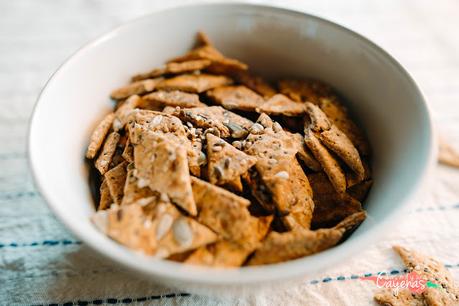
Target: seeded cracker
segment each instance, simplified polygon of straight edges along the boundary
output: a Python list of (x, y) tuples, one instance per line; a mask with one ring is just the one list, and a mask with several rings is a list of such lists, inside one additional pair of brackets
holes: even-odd
[(283, 233), (272, 232), (268, 235), (263, 244), (255, 253), (248, 263), (250, 265), (256, 265), (274, 263), (290, 260), (309, 255), (325, 250), (337, 244), (343, 235), (343, 229), (320, 229), (316, 231), (305, 230), (301, 229)]
[(168, 63), (162, 67), (156, 68), (146, 73), (136, 75), (132, 77), (132, 81), (137, 81), (154, 78), (167, 74), (179, 74), (187, 72), (193, 72), (191, 71), (201, 70), (207, 67), (211, 64), (211, 61), (203, 59), (199, 59), (197, 60), (192, 60), (179, 63), (172, 62)]
[(104, 181), (105, 181), (109, 189), (112, 198), (115, 204), (121, 204), (123, 197), (124, 193), (123, 191), (126, 179), (127, 173), (126, 167), (128, 162), (122, 162), (112, 169), (105, 173), (104, 177), (105, 177)]
[(108, 187), (106, 180), (104, 179), (100, 187), (100, 198), (99, 205), (97, 209), (100, 210), (108, 209), (113, 202), (113, 200)]
[(309, 101), (315, 104), (318, 104), (321, 97), (325, 97), (332, 96), (333, 92), (329, 85), (328, 85), (316, 80), (281, 80), (278, 84), (279, 89), (281, 93), (288, 96), (295, 101), (300, 102), (304, 102)]
[(308, 130), (305, 130), (305, 142), (308, 147), (316, 159), (322, 165), (323, 169), (327, 175), (335, 189), (337, 192), (341, 193), (345, 192), (346, 188), (346, 178), (343, 171), (336, 160), (320, 142), (314, 135), (312, 131)]
[(99, 171), (102, 175), (106, 173), (110, 165), (110, 163), (114, 154), (116, 150), (117, 145), (121, 135), (116, 132), (112, 132), (107, 138), (100, 154), (95, 163), (95, 166)]
[(299, 103), (291, 100), (283, 94), (276, 94), (257, 108), (256, 111), (260, 113), (265, 113), (271, 115), (297, 116), (303, 115), (306, 111), (304, 103)]
[(227, 109), (234, 109), (246, 111), (253, 111), (261, 106), (264, 102), (263, 98), (259, 95), (250, 89), (244, 86), (223, 86), (214, 89), (207, 92), (208, 97), (215, 103), (219, 104)]
[(252, 157), (237, 149), (220, 138), (212, 134), (208, 133), (207, 136), (207, 146), (208, 168), (208, 175), (210, 183), (220, 185), (239, 179), (241, 175), (247, 172), (256, 162), (256, 158)]
[(214, 242), (217, 238), (215, 234), (206, 227), (187, 217), (181, 216), (180, 212), (171, 204), (158, 202), (155, 198), (151, 198), (151, 202), (146, 201), (143, 205), (135, 203), (122, 207), (116, 206), (105, 211), (98, 212), (93, 218), (93, 222), (103, 231), (112, 238), (131, 248), (142, 251), (146, 254), (162, 258), (178, 253), (197, 248), (203, 245)]
[(101, 121), (93, 132), (90, 138), (90, 142), (87, 149), (86, 156), (89, 159), (93, 159), (96, 155), (102, 145), (104, 140), (112, 125), (115, 115), (114, 113), (110, 113)]
[(154, 79), (150, 79), (138, 81), (117, 89), (111, 93), (111, 98), (117, 100), (121, 100), (127, 98), (132, 95), (140, 95), (148, 92), (152, 92), (156, 87), (164, 78), (156, 78)]
[(184, 146), (180, 146), (157, 133), (151, 132), (146, 132), (142, 134), (142, 140), (134, 148), (134, 156), (136, 171), (136, 175), (139, 179), (138, 187), (142, 187), (149, 186), (152, 190), (167, 194), (172, 202), (181, 207), (191, 215), (196, 216), (197, 212), (195, 203), (192, 192), (188, 165), (187, 160), (186, 150)]
[(238, 243), (242, 245), (251, 245), (255, 243), (253, 235), (253, 231), (258, 226), (256, 218), (251, 216), (247, 208), (251, 202), (230, 192), (222, 188), (215, 186), (196, 178), (191, 177), (194, 198), (199, 212), (198, 221), (206, 225), (224, 238)]
[(321, 167), (319, 163), (314, 157), (310, 151), (306, 146), (304, 141), (304, 137), (300, 134), (298, 133), (292, 134), (294, 133), (285, 132), (293, 139), (294, 139), (295, 144), (298, 151), (297, 153), (297, 157), (310, 169), (317, 172), (321, 170)]
[(136, 110), (130, 114), (128, 129), (130, 141), (135, 144), (137, 143), (139, 137), (147, 130), (161, 134), (178, 145), (185, 147), (187, 152), (188, 162), (190, 171), (195, 175), (199, 175), (200, 170), (199, 167), (200, 151), (195, 148), (187, 137), (185, 129), (181, 121), (177, 117), (163, 113), (145, 110)]
[(313, 192), (313, 198), (315, 205), (312, 221), (313, 228), (320, 228), (333, 226), (347, 217), (355, 213), (362, 211), (362, 207), (359, 201), (350, 196), (346, 193), (338, 193), (331, 184), (326, 174), (322, 172), (310, 174), (308, 176)]
[(225, 138), (230, 136), (237, 139), (246, 137), (249, 129), (253, 124), (253, 122), (245, 118), (223, 108), (219, 106), (212, 106), (210, 107), (204, 107), (188, 109), (183, 109), (175, 113), (180, 119), (186, 122), (191, 122), (196, 127), (207, 129), (212, 128), (218, 130), (220, 137)]
[(359, 183), (348, 188), (347, 191), (349, 195), (361, 202), (363, 202), (367, 196), (368, 193), (373, 183), (373, 180), (369, 179), (371, 180), (366, 180)]
[(337, 100), (335, 96), (331, 98), (323, 98), (319, 99), (319, 105), (322, 110), (327, 116), (351, 141), (354, 146), (358, 149), (359, 153), (363, 156), (368, 156), (370, 153), (370, 146), (364, 134), (351, 119), (346, 108)]
[(422, 296), (417, 294), (412, 294), (409, 289), (401, 289), (396, 295), (392, 289), (382, 289), (377, 293), (375, 294), (374, 299), (378, 304), (385, 306), (427, 306)]
[(183, 108), (204, 107), (207, 105), (199, 101), (199, 96), (196, 94), (189, 93), (178, 91), (157, 91), (150, 94), (143, 96), (143, 99), (149, 103), (155, 103), (161, 105), (162, 107), (167, 106), (171, 106), (176, 107), (178, 106)]
[[(251, 133), (245, 141), (244, 148), (244, 152), (257, 158), (257, 162), (255, 168), (260, 175), (259, 182), (266, 186), (272, 200), (286, 227), (290, 229), (298, 225), (304, 228), (309, 228), (314, 206), (312, 199), (312, 191), (307, 178), (296, 159), (297, 147), (294, 141), (280, 128), (277, 133), (271, 128), (265, 128), (260, 124), (256, 122), (251, 129)], [(266, 198), (266, 196), (254, 195), (259, 198)], [(255, 189), (265, 193), (261, 187)], [(259, 117), (266, 119), (265, 115)]]
[(139, 106), (142, 102), (142, 98), (141, 98), (137, 95), (132, 95), (116, 110), (115, 114), (115, 118), (113, 122), (113, 129), (116, 131), (123, 129), (128, 120), (129, 116), (133, 110)]
[(129, 138), (128, 138), (125, 144), (124, 149), (122, 153), (122, 157), (128, 162), (131, 163), (134, 161), (133, 156), (133, 147), (130, 142)]
[(414, 271), (427, 280), (440, 286), (437, 288), (427, 288), (423, 295), (426, 301), (427, 305), (459, 305), (459, 290), (456, 286), (450, 272), (445, 268), (443, 264), (431, 257), (428, 257), (409, 249), (399, 246), (395, 246), (394, 249), (399, 255), (410, 272)]
[(123, 192), (124, 196), (122, 200), (121, 205), (125, 205), (133, 203), (138, 200), (144, 198), (153, 197), (154, 193), (148, 186), (144, 187), (139, 187), (139, 179), (135, 175), (136, 169), (134, 169), (134, 164), (129, 164), (125, 184), (123, 188)]
[(219, 76), (207, 74), (187, 74), (185, 75), (181, 75), (168, 79), (163, 80), (157, 84), (156, 88), (160, 90), (168, 90), (166, 91), (178, 90), (193, 93), (200, 93), (216, 87), (232, 84), (232, 80), (230, 78), (223, 76)]
[(264, 80), (261, 77), (252, 75), (245, 71), (241, 71), (243, 72), (238, 73), (236, 77), (236, 80), (242, 84), (256, 92), (266, 98), (269, 98), (273, 96), (277, 93), (275, 89), (268, 83)]

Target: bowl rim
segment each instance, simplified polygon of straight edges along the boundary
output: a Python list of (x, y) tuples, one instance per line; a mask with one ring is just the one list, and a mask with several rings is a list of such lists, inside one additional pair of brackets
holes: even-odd
[[(27, 151), (29, 166), (37, 189), (49, 207), (67, 229), (85, 244), (98, 253), (136, 272), (148, 277), (156, 276), (168, 280), (177, 280), (199, 284), (209, 284), (226, 285), (260, 283), (296, 278), (334, 266), (340, 261), (355, 254), (381, 237), (388, 225), (394, 223), (400, 218), (418, 189), (425, 181), (428, 173), (433, 167), (436, 155), (434, 129), (430, 110), (422, 92), (412, 77), (395, 58), (368, 38), (332, 21), (301, 11), (279, 5), (254, 3), (241, 1), (226, 1), (214, 3), (201, 1), (193, 3), (180, 4), (154, 9), (143, 15), (127, 21), (107, 31), (80, 47), (63, 62), (49, 78), (38, 96), (30, 118), (27, 139)], [(120, 245), (102, 234), (89, 236), (80, 229), (79, 225), (67, 220), (59, 204), (52, 201), (50, 195), (52, 191), (46, 189), (42, 184), (36, 165), (32, 142), (33, 132), (37, 119), (37, 110), (43, 105), (42, 101), (48, 89), (68, 64), (77, 59), (80, 55), (134, 24), (160, 13), (180, 9), (185, 10), (191, 7), (219, 7), (232, 6), (249, 7), (279, 12), (304, 18), (308, 18), (328, 25), (348, 33), (375, 50), (390, 62), (406, 79), (418, 97), (420, 106), (424, 111), (429, 124), (426, 128), (428, 140), (428, 151), (427, 158), (422, 166), (421, 175), (415, 178), (410, 188), (400, 200), (399, 208), (387, 213), (382, 220), (368, 231), (361, 233), (359, 237), (345, 242), (328, 250), (316, 254), (285, 262), (264, 266), (244, 267), (236, 269), (223, 269), (203, 267), (185, 266), (180, 263), (152, 258), (139, 254)]]

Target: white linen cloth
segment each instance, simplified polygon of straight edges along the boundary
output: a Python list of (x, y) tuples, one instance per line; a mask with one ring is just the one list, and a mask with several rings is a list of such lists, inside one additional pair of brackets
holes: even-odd
[[(395, 275), (404, 268), (390, 248), (394, 243), (412, 247), (435, 256), (447, 264), (454, 276), (459, 279), (459, 171), (441, 166), (436, 169), (430, 185), (419, 199), (412, 203), (411, 212), (396, 226), (387, 229), (387, 235), (352, 258), (317, 275), (310, 275), (288, 290), (232, 299), (214, 298), (183, 294), (179, 291), (162, 287), (136, 278), (94, 254), (78, 241), (57, 221), (35, 189), (28, 169), (26, 157), (26, 140), (27, 124), (38, 93), (57, 66), (84, 43), (128, 20), (163, 6), (172, 6), (186, 1), (154, 1), (142, 0), (126, 1), (92, 0), (80, 1), (24, 0), (14, 1), (0, 0), (0, 290), (0, 305), (56, 304), (77, 305), (99, 304), (230, 305), (374, 305), (372, 294), (376, 288), (372, 282), (357, 280), (359, 276), (385, 271)], [(297, 9), (331, 19), (367, 36), (395, 56), (414, 77), (424, 92), (433, 111), (437, 125), (452, 144), (459, 144), (459, 2), (452, 0), (431, 1), (425, 0), (393, 0), (377, 1), (359, 0), (337, 1), (273, 1), (266, 2)]]

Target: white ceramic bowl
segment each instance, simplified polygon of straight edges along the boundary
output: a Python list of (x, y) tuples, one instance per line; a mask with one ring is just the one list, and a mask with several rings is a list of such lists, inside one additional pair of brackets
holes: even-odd
[[(241, 293), (242, 288), (250, 290), (258, 286), (283, 283), (329, 267), (351, 255), (360, 253), (369, 245), (377, 241), (393, 222), (419, 186), (433, 157), (433, 134), (427, 106), (418, 88), (405, 70), (389, 55), (373, 43), (353, 32), (326, 20), (295, 11), (265, 6), (234, 4), (204, 4), (180, 7), (156, 12), (121, 26), (82, 48), (61, 66), (49, 81), (39, 97), (30, 126), (29, 145), (30, 162), (38, 188), (58, 218), (85, 244), (116, 262), (129, 268), (150, 279), (193, 292), (216, 294), (223, 292)], [(314, 77), (330, 83), (349, 100), (348, 106), (368, 135), (374, 152), (373, 161), (374, 185), (365, 204), (369, 217), (348, 240), (336, 247), (315, 255), (279, 264), (230, 270), (220, 270), (186, 266), (172, 262), (153, 259), (128, 250), (100, 233), (90, 222), (89, 218), (94, 212), (84, 161), (84, 154), (90, 133), (94, 126), (111, 107), (109, 91), (126, 83), (133, 74), (161, 65), (166, 59), (183, 53), (191, 47), (197, 30), (204, 30), (223, 53), (248, 63), (254, 71), (270, 78), (289, 77)]]

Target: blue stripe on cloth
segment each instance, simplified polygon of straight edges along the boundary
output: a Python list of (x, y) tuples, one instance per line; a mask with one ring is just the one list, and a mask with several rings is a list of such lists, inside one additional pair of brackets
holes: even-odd
[(0, 200), (15, 200), (21, 198), (27, 197), (29, 198), (38, 197), (39, 195), (39, 193), (35, 191), (21, 191), (19, 192), (0, 192)]
[(90, 300), (84, 300), (70, 301), (62, 303), (35, 304), (32, 305), (38, 306), (42, 306), (47, 305), (47, 306), (62, 305), (68, 306), (73, 305), (83, 306), (88, 305), (100, 305), (105, 303), (108, 304), (128, 304), (140, 302), (150, 301), (163, 299), (168, 298), (187, 297), (192, 295), (188, 293), (170, 293), (170, 294), (147, 296), (135, 298), (128, 298), (130, 297), (122, 298), (110, 298)]
[[(359, 275), (354, 274), (349, 276), (343, 276), (341, 275), (333, 278), (331, 277), (325, 277), (321, 279), (315, 279), (307, 282), (311, 285), (316, 285), (320, 283), (329, 283), (335, 281), (356, 280), (361, 278), (362, 277), (368, 277), (380, 275), (395, 275), (405, 273), (409, 272), (408, 271), (407, 269), (395, 269), (388, 271), (384, 271), (373, 273), (366, 273)], [(444, 264), (446, 268), (459, 268), (459, 263), (457, 264)]]
[(64, 240), (47, 240), (37, 241), (22, 243), (15, 242), (1, 243), (0, 241), (0, 249), (5, 248), (12, 248), (31, 247), (45, 246), (70, 245), (79, 245), (83, 243), (80, 241), (71, 240), (67, 239), (62, 239)]

